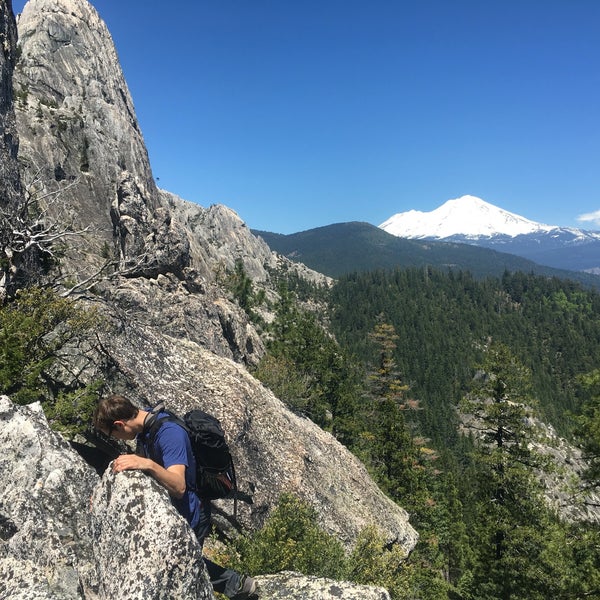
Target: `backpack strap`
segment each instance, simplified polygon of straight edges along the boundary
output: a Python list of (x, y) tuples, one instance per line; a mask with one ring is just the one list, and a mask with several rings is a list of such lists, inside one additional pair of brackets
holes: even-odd
[[(189, 435), (188, 430), (184, 422), (171, 412), (165, 409), (164, 404), (162, 402), (151, 409), (144, 421), (142, 433), (140, 440), (136, 449), (136, 453), (142, 454), (149, 458), (154, 446), (157, 433), (163, 423), (167, 421), (177, 422)], [(167, 413), (167, 415), (159, 418), (159, 413)], [(144, 446), (149, 450), (145, 450)]]
[(143, 432), (150, 430), (156, 421), (160, 412), (169, 412), (165, 410), (165, 406), (163, 401), (152, 408), (146, 416), (144, 420), (143, 427)]

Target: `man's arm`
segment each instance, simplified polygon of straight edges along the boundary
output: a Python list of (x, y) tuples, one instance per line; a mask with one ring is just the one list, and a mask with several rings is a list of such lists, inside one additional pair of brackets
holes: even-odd
[(183, 497), (186, 489), (185, 472), (186, 466), (182, 464), (171, 465), (166, 469), (150, 459), (139, 456), (135, 454), (124, 454), (117, 457), (113, 463), (113, 471), (117, 473), (126, 470), (141, 470), (151, 475), (162, 485), (166, 488), (170, 496), (179, 499)]

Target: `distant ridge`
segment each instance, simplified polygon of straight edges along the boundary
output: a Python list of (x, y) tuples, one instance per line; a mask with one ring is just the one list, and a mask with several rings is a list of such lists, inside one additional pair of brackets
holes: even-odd
[(411, 211), (395, 214), (379, 226), (384, 230), (396, 236), (408, 239), (433, 240), (471, 244), (517, 255), (541, 264), (560, 269), (600, 274), (600, 232), (542, 224), (504, 210), (474, 196), (464, 196), (447, 202), (431, 212)]
[(468, 271), (480, 278), (490, 276), (499, 277), (507, 270), (512, 272), (519, 271), (574, 280), (590, 287), (600, 288), (600, 277), (589, 274), (556, 269), (539, 265), (522, 257), (462, 243), (413, 240), (396, 237), (373, 225), (362, 222), (348, 222), (329, 225), (289, 235), (253, 230), (254, 234), (262, 237), (271, 249), (295, 261), (301, 262), (313, 269), (333, 278), (356, 271), (368, 271), (400, 267), (431, 266), (436, 268)]

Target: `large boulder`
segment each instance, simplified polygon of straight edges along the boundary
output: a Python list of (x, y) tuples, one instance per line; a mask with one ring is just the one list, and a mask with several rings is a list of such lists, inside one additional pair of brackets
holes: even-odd
[(266, 576), (258, 578), (261, 600), (386, 600), (390, 600), (390, 595), (383, 587), (367, 586), (329, 580), (324, 578), (308, 577), (292, 572), (284, 572), (279, 574)]
[(5, 396), (0, 396), (0, 579), (0, 598), (80, 600), (137, 600), (181, 598), (192, 600), (213, 600), (213, 595), (201, 559), (201, 551), (193, 533), (183, 518), (174, 509), (165, 490), (152, 479), (141, 472), (128, 472), (115, 475), (109, 468), (101, 480), (61, 436), (50, 429), (39, 404), (16, 406)]
[(0, 576), (11, 594), (25, 594), (21, 597), (49, 597), (82, 598), (94, 580), (92, 541), (89, 531), (89, 501), (98, 479), (97, 475), (78, 455), (63, 438), (50, 430), (39, 404), (21, 407), (12, 404), (6, 396), (0, 396)]
[(135, 600), (184, 598), (188, 600), (210, 600), (214, 598), (209, 580), (203, 565), (201, 549), (192, 530), (171, 504), (166, 490), (151, 478), (139, 471), (126, 471), (116, 475), (108, 468), (91, 499), (92, 531), (94, 555), (99, 577), (99, 595), (104, 599)]
[[(208, 351), (190, 340), (178, 339), (136, 320), (130, 319), (117, 334), (106, 333), (101, 337), (102, 347), (111, 363), (119, 367), (110, 383), (114, 391), (125, 393), (142, 407), (161, 403), (181, 414), (194, 407), (203, 408), (220, 419), (231, 442), (240, 488), (253, 497), (253, 505), (239, 503), (238, 518), (247, 529), (259, 528), (283, 492), (290, 492), (310, 502), (318, 512), (320, 525), (351, 548), (360, 530), (376, 524), (390, 544), (398, 543), (408, 555), (416, 544), (417, 534), (410, 524), (406, 511), (385, 496), (372, 480), (363, 464), (332, 436), (307, 419), (293, 413), (241, 365)], [(221, 501), (217, 507), (230, 517), (233, 509), (231, 501)]]

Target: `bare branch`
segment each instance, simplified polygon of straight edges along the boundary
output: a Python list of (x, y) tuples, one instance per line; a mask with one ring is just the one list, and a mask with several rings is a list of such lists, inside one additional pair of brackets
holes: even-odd
[(116, 266), (116, 261), (111, 260), (107, 260), (99, 269), (83, 281), (79, 282), (67, 290), (61, 293), (61, 297), (66, 298), (72, 295), (76, 292), (87, 291), (101, 280), (103, 272), (104, 272), (111, 266)]

